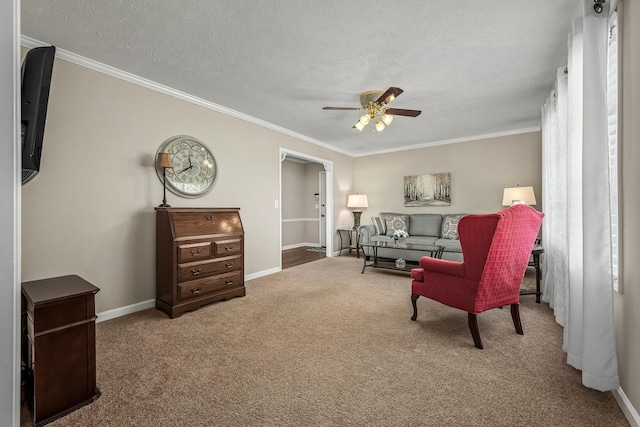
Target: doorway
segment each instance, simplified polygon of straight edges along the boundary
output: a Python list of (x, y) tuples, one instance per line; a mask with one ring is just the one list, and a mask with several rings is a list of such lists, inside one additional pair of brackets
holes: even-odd
[[(280, 147), (279, 190), (279, 218), (280, 254), (285, 249), (293, 249), (304, 244), (290, 244), (291, 239), (290, 235), (292, 226), (291, 222), (304, 223), (295, 225), (301, 229), (312, 226), (311, 222), (317, 222), (317, 241), (314, 245), (324, 249), (322, 255), (329, 257), (333, 255), (333, 241), (332, 237), (333, 221), (333, 197), (332, 193), (333, 183), (332, 161)], [(316, 173), (318, 186), (314, 194), (310, 192), (309, 197), (314, 197), (317, 208), (316, 214), (306, 217), (300, 214), (300, 218), (291, 219), (286, 216), (291, 216), (287, 211), (283, 216), (283, 201), (292, 195), (283, 194), (283, 163), (286, 159), (305, 164), (316, 164), (321, 170)], [(286, 243), (284, 237), (283, 224), (287, 227)], [(280, 270), (283, 266), (281, 255)], [(304, 237), (297, 240), (304, 242)]]

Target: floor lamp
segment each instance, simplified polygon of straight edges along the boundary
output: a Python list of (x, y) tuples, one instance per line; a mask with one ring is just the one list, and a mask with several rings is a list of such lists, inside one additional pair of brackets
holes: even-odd
[(348, 200), (347, 207), (353, 210), (354, 220), (354, 224), (353, 229), (357, 229), (360, 225), (360, 219), (362, 212), (362, 208), (367, 208), (368, 204), (367, 195), (361, 195), (355, 194), (357, 195), (349, 195)]

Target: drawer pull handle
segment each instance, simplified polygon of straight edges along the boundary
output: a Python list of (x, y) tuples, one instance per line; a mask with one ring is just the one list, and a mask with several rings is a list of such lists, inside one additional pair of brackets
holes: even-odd
[(233, 280), (226, 280), (225, 283), (225, 285), (229, 286), (229, 285), (233, 284)]
[(234, 248), (234, 246), (225, 246), (225, 250), (228, 251), (233, 250)]
[(199, 256), (201, 252), (201, 250), (199, 249), (197, 250), (191, 250), (191, 255), (194, 256)]
[(191, 289), (191, 293), (196, 294), (200, 293), (201, 288), (199, 287), (197, 288), (193, 288)]
[(212, 216), (214, 215), (206, 215), (204, 216), (205, 220), (207, 220), (212, 221), (214, 217)]
[(235, 265), (233, 264), (235, 263), (231, 262), (224, 265), (228, 268), (231, 268)]
[(200, 274), (202, 269), (203, 268), (199, 267), (196, 269), (192, 269), (190, 270), (193, 276), (196, 276)]

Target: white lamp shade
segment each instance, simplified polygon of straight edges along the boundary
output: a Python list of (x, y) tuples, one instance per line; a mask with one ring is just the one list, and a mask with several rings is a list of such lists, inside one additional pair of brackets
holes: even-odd
[(504, 189), (502, 205), (505, 206), (510, 206), (516, 204), (536, 205), (536, 200), (533, 187), (531, 186), (526, 187), (513, 187)]
[(357, 194), (355, 195), (350, 195), (348, 196), (348, 200), (347, 207), (349, 208), (356, 209), (367, 208), (368, 204), (367, 195), (361, 195)]

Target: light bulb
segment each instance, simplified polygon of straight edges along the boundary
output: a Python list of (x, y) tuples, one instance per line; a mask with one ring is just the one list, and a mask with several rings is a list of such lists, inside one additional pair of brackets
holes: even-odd
[(362, 131), (365, 126), (361, 121), (359, 121), (355, 124), (355, 128), (356, 128), (360, 131)]
[(361, 116), (360, 121), (363, 125), (367, 125), (369, 123), (370, 119), (369, 115), (368, 114), (364, 114), (366, 115)]
[(387, 125), (390, 125), (393, 120), (393, 115), (388, 114), (384, 114), (381, 118), (383, 122)]
[(376, 130), (380, 132), (380, 131), (384, 130), (385, 126), (385, 125), (382, 121), (378, 120), (375, 124)]

